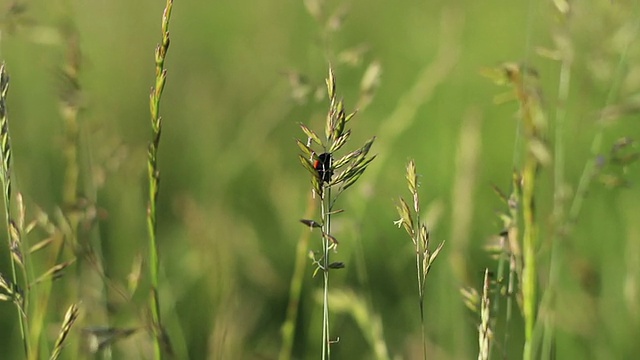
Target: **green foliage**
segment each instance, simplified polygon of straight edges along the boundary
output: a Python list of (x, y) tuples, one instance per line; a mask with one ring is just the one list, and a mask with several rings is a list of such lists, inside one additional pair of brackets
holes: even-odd
[[(151, 358), (156, 346), (170, 335), (172, 350), (178, 359), (317, 358), (322, 345), (321, 275), (308, 256), (324, 240), (341, 251), (325, 267), (331, 269), (330, 303), (332, 356), (337, 359), (381, 358), (423, 358), (423, 340), (428, 359), (521, 358), (526, 340), (532, 344), (532, 358), (633, 358), (640, 350), (634, 335), (640, 332), (639, 204), (638, 123), (640, 80), (640, 5), (632, 1), (554, 2), (375, 2), (355, 0), (345, 6), (336, 1), (274, 2), (267, 7), (235, 1), (176, 1), (171, 18), (171, 50), (167, 55), (168, 27), (159, 21), (166, 4), (153, 1), (31, 2), (10, 0), (0, 4), (0, 56), (11, 79), (2, 77), (1, 115), (5, 221), (0, 250), (0, 327), (3, 359), (39, 358), (77, 359), (81, 358), (128, 359)], [(323, 225), (308, 180), (318, 195), (332, 185), (333, 196), (342, 192), (332, 213), (331, 232), (319, 237)], [(406, 160), (415, 159), (415, 172), (406, 201), (399, 201), (405, 231), (395, 228), (394, 200), (407, 187)], [(430, 271), (423, 289), (424, 337), (416, 297), (416, 272), (423, 274)], [(323, 153), (333, 153), (329, 183), (313, 167)], [(434, 264), (415, 259), (447, 240)], [(538, 286), (523, 294), (520, 280), (525, 276)], [(527, 221), (533, 230), (526, 250), (522, 241)], [(507, 94), (480, 75), (487, 74), (505, 86)], [(526, 273), (527, 255), (535, 259), (535, 273)], [(331, 75), (324, 81), (328, 65), (337, 73), (338, 85)], [(420, 213), (413, 208), (416, 190), (420, 192)], [(534, 315), (522, 316), (525, 298)], [(153, 84), (151, 104), (144, 100)], [(403, 233), (413, 230), (412, 243)], [(316, 219), (300, 226), (298, 219)], [(429, 237), (438, 243), (423, 247)], [(151, 287), (157, 302), (149, 303)]]

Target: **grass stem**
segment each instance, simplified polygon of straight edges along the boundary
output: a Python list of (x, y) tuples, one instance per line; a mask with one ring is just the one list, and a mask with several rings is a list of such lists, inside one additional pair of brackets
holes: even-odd
[(167, 72), (164, 66), (166, 55), (169, 45), (169, 22), (172, 8), (173, 0), (167, 0), (162, 19), (162, 43), (156, 47), (155, 56), (155, 86), (151, 89), (150, 100), (150, 107), (152, 130), (152, 140), (149, 145), (148, 152), (148, 165), (149, 199), (147, 214), (147, 221), (149, 237), (149, 267), (151, 283), (150, 302), (152, 321), (152, 330), (154, 337), (154, 349), (155, 359), (162, 359), (165, 352), (170, 349), (168, 340), (161, 322), (159, 292), (159, 259), (157, 239), (157, 215), (156, 208), (158, 195), (160, 175), (157, 160), (157, 155), (161, 133), (161, 118), (159, 114), (160, 102), (166, 79)]
[[(29, 282), (24, 261), (25, 261), (22, 241), (21, 240), (20, 231), (12, 217), (11, 207), (12, 187), (11, 177), (12, 169), (12, 153), (7, 111), (6, 98), (8, 90), (9, 78), (4, 63), (0, 67), (0, 150), (2, 161), (0, 172), (0, 178), (2, 182), (8, 245), (12, 276), (12, 286), (13, 302), (16, 306), (25, 356), (25, 358), (30, 359), (30, 347), (28, 323), (26, 314), (27, 302), (29, 294)], [(18, 278), (18, 264), (22, 270), (23, 280), (23, 288), (20, 290)]]

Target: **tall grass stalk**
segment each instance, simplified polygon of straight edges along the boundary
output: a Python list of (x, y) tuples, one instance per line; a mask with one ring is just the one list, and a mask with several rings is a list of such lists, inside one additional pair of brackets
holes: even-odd
[(548, 163), (550, 156), (545, 146), (545, 140), (546, 120), (541, 108), (538, 90), (535, 83), (537, 75), (534, 70), (521, 66), (508, 65), (504, 67), (506, 76), (514, 88), (515, 94), (520, 106), (520, 114), (524, 128), (525, 142), (526, 149), (521, 181), (522, 186), (521, 203), (523, 226), (522, 254), (523, 258), (522, 278), (523, 313), (525, 324), (525, 344), (522, 359), (529, 360), (534, 357), (534, 330), (537, 318), (538, 296), (537, 292), (538, 280), (537, 258), (536, 253), (538, 246), (538, 226), (535, 211), (534, 200), (538, 171), (543, 163)]
[[(522, 254), (516, 268), (520, 276), (520, 284), (522, 300), (522, 312), (524, 320), (525, 342), (523, 353), (523, 359), (528, 360), (532, 359), (535, 353), (534, 342), (534, 330), (536, 325), (538, 308), (538, 274), (536, 253), (538, 248), (538, 227), (534, 201), (539, 169), (551, 162), (551, 156), (547, 147), (545, 138), (547, 126), (546, 119), (540, 103), (540, 90), (538, 86), (537, 72), (533, 69), (521, 64), (507, 63), (497, 69), (486, 71), (485, 75), (492, 78), (499, 84), (507, 84), (512, 87), (513, 93), (508, 94), (508, 98), (515, 98), (519, 104), (519, 115), (524, 131), (524, 161), (521, 173), (515, 172), (513, 185), (515, 197), (522, 219)], [(517, 256), (519, 252), (512, 243), (509, 250)], [(509, 203), (512, 214), (512, 222), (517, 216)]]
[[(337, 251), (338, 242), (331, 232), (331, 222), (332, 216), (343, 211), (335, 208), (336, 201), (341, 194), (358, 180), (375, 156), (369, 157), (368, 154), (375, 138), (370, 139), (361, 147), (339, 158), (334, 158), (335, 154), (348, 142), (352, 131), (346, 128), (346, 124), (354, 117), (355, 111), (349, 114), (345, 112), (343, 101), (337, 98), (335, 75), (331, 67), (326, 81), (330, 104), (325, 126), (325, 141), (322, 141), (316, 133), (305, 125), (300, 124), (302, 130), (307, 136), (307, 143), (297, 140), (298, 146), (302, 153), (298, 156), (301, 163), (312, 175), (313, 192), (320, 197), (321, 222), (305, 219), (300, 221), (312, 229), (320, 228), (321, 232), (322, 248), (319, 259), (312, 252), (312, 260), (316, 267), (314, 275), (321, 270), (323, 276), (322, 359), (330, 359), (331, 353), (331, 344), (339, 340), (331, 339), (330, 331), (329, 284), (330, 271), (343, 268), (344, 264), (340, 262), (334, 262), (330, 260), (331, 253)], [(312, 143), (322, 148), (322, 153), (318, 153), (311, 149)]]
[(556, 291), (559, 280), (559, 271), (562, 247), (560, 243), (565, 232), (564, 227), (565, 215), (565, 200), (566, 196), (565, 185), (565, 141), (564, 136), (567, 113), (567, 105), (569, 98), (573, 60), (573, 45), (568, 30), (568, 9), (557, 6), (561, 19), (562, 27), (556, 36), (560, 63), (561, 61), (558, 83), (557, 105), (554, 118), (555, 130), (554, 138), (555, 142), (554, 153), (554, 189), (553, 218), (557, 228), (552, 240), (549, 268), (549, 284), (541, 302), (541, 309), (545, 314), (542, 320), (544, 327), (540, 357), (546, 359), (553, 359), (553, 347), (556, 317), (555, 310)]
[[(25, 264), (27, 254), (24, 250), (20, 230), (12, 217), (11, 205), (12, 189), (11, 175), (12, 171), (12, 153), (6, 102), (9, 82), (9, 77), (6, 71), (4, 62), (0, 67), (0, 152), (2, 159), (0, 171), (0, 178), (2, 182), (8, 245), (12, 275), (11, 284), (7, 283), (5, 279), (2, 280), (2, 286), (16, 307), (25, 356), (30, 359), (30, 339), (26, 310), (28, 306), (29, 278)], [(23, 288), (19, 286), (18, 269), (21, 269)]]
[(409, 205), (403, 198), (400, 198), (400, 202), (397, 206), (397, 210), (401, 218), (395, 224), (404, 228), (411, 238), (415, 248), (416, 273), (418, 293), (418, 299), (421, 325), (421, 329), (423, 353), (423, 358), (427, 360), (427, 352), (425, 326), (424, 303), (426, 278), (434, 261), (442, 249), (444, 241), (439, 244), (433, 252), (430, 249), (430, 236), (426, 224), (422, 223), (420, 219), (420, 208), (418, 192), (418, 184), (415, 161), (411, 160), (407, 165), (406, 176), (409, 190), (412, 196), (412, 209)]
[[(330, 252), (332, 248), (329, 236), (322, 236), (322, 248), (323, 254), (322, 259), (323, 281), (323, 324), (322, 335), (323, 339), (322, 344), (322, 359), (330, 359), (330, 348), (329, 305), (329, 276)], [(331, 216), (330, 212), (331, 190), (328, 186), (322, 196), (321, 207), (321, 216), (323, 220), (323, 233), (328, 235), (331, 234)]]
[(155, 52), (155, 86), (151, 88), (150, 101), (150, 107), (152, 131), (152, 140), (149, 145), (148, 152), (148, 165), (149, 199), (147, 214), (147, 219), (149, 238), (149, 267), (151, 283), (151, 291), (150, 302), (152, 321), (152, 330), (154, 337), (154, 345), (155, 359), (162, 359), (165, 352), (169, 351), (168, 338), (161, 323), (159, 292), (159, 260), (157, 238), (157, 215), (156, 208), (159, 186), (160, 175), (157, 162), (157, 155), (161, 133), (161, 118), (159, 114), (161, 96), (164, 89), (167, 73), (164, 64), (170, 41), (169, 34), (169, 24), (173, 2), (173, 0), (167, 0), (162, 19), (162, 42), (157, 45)]

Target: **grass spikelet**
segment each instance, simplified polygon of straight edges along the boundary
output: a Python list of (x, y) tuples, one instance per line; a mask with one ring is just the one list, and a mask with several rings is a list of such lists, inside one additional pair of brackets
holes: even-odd
[(490, 353), (492, 334), (490, 326), (491, 312), (491, 303), (489, 295), (490, 283), (490, 274), (488, 269), (485, 269), (484, 275), (483, 288), (480, 309), (481, 322), (478, 328), (479, 334), (479, 349), (478, 360), (488, 360), (490, 357)]
[(79, 310), (77, 304), (72, 304), (67, 310), (56, 341), (54, 347), (50, 360), (55, 360), (59, 358), (63, 349), (66, 340), (78, 316)]
[(149, 261), (151, 284), (150, 302), (152, 322), (152, 331), (154, 338), (154, 347), (155, 359), (162, 359), (164, 354), (172, 352), (168, 338), (161, 321), (158, 293), (159, 285), (159, 262), (158, 247), (156, 235), (156, 204), (158, 195), (160, 176), (157, 160), (157, 156), (161, 133), (162, 123), (159, 113), (161, 96), (164, 89), (167, 73), (164, 64), (170, 43), (169, 32), (169, 23), (173, 4), (173, 0), (167, 0), (162, 19), (162, 42), (157, 45), (155, 52), (155, 85), (151, 88), (150, 99), (150, 108), (152, 132), (152, 139), (148, 148), (148, 165), (149, 199), (147, 214), (147, 218), (149, 237)]

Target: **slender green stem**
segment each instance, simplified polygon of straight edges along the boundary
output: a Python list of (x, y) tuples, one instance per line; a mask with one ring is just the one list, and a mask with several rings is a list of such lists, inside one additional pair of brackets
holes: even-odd
[(533, 333), (536, 319), (537, 295), (537, 279), (536, 256), (535, 251), (537, 244), (537, 224), (535, 223), (534, 204), (534, 198), (535, 180), (538, 163), (533, 154), (529, 153), (525, 162), (525, 166), (523, 174), (523, 190), (522, 194), (523, 200), (523, 224), (524, 228), (523, 239), (523, 255), (524, 261), (522, 285), (525, 328), (525, 346), (523, 359), (527, 360), (532, 359), (532, 350)]
[(322, 193), (321, 209), (323, 221), (323, 235), (322, 239), (323, 251), (323, 259), (322, 263), (323, 271), (323, 334), (322, 355), (322, 359), (326, 360), (330, 359), (330, 348), (329, 309), (329, 295), (328, 291), (329, 285), (330, 246), (331, 244), (329, 236), (331, 233), (331, 217), (330, 213), (331, 209), (331, 188), (327, 185)]
[[(598, 127), (591, 144), (591, 157), (586, 163), (577, 187), (573, 202), (569, 210), (568, 220), (571, 224), (576, 221), (581, 210), (583, 201), (586, 197), (587, 190), (596, 172), (597, 157), (600, 152), (605, 128), (605, 126), (600, 120)], [(611, 87), (609, 91), (604, 105), (608, 105), (612, 103), (616, 96), (624, 78), (624, 73), (628, 60), (628, 54), (630, 50), (632, 42), (628, 42), (625, 46), (624, 50), (620, 55), (618, 63)], [(636, 34), (640, 26), (640, 20), (635, 23)]]
[[(555, 116), (555, 140), (554, 163), (554, 199), (553, 218), (558, 227), (562, 227), (562, 223), (565, 215), (564, 200), (564, 165), (565, 161), (564, 138), (564, 130), (567, 111), (566, 106), (568, 100), (571, 80), (571, 68), (572, 64), (570, 56), (566, 55), (562, 62), (559, 76), (558, 95), (558, 105)], [(552, 243), (549, 268), (549, 283), (548, 290), (546, 290), (541, 304), (550, 311), (545, 311), (544, 324), (544, 331), (542, 343), (541, 356), (547, 359), (552, 358), (552, 345), (555, 329), (555, 290), (558, 282), (560, 254), (561, 249), (560, 242), (563, 235), (561, 230), (556, 230)]]
[[(421, 325), (423, 359), (427, 360), (427, 350), (425, 332), (424, 303), (424, 275), (422, 267), (424, 250), (421, 245), (422, 245), (420, 237), (420, 219), (419, 221), (420, 214), (416, 210), (416, 221), (415, 234), (416, 262), (418, 289), (418, 295)], [(418, 194), (413, 194), (414, 198)]]
[(166, 79), (166, 71), (164, 63), (169, 45), (169, 22), (172, 8), (173, 0), (167, 0), (162, 19), (162, 43), (157, 46), (155, 53), (156, 74), (155, 85), (151, 90), (150, 99), (151, 122), (153, 131), (151, 144), (149, 144), (148, 155), (149, 200), (147, 212), (147, 221), (149, 237), (149, 267), (151, 283), (150, 302), (152, 321), (152, 329), (154, 337), (154, 347), (155, 359), (162, 359), (164, 354), (163, 347), (168, 349), (168, 340), (165, 335), (160, 316), (159, 285), (159, 260), (157, 238), (157, 216), (156, 209), (160, 176), (157, 161), (157, 154), (161, 132), (161, 119), (159, 115), (160, 101)]

